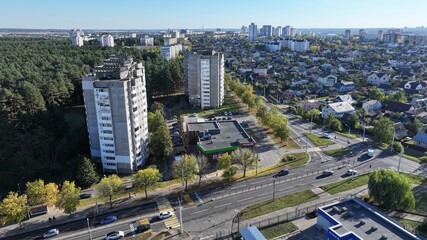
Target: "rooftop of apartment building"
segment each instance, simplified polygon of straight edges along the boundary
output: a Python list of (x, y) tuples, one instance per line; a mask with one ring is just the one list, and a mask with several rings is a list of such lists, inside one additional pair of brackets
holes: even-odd
[(130, 69), (127, 66), (131, 64), (133, 60), (132, 56), (128, 55), (110, 55), (108, 59), (107, 59), (101, 64), (95, 67), (93, 70), (94, 75), (100, 80), (108, 80), (121, 79), (127, 74), (122, 73)]

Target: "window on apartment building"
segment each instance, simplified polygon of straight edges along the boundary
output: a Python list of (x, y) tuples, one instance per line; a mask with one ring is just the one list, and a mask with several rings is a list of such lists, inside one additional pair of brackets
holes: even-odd
[(112, 166), (116, 166), (116, 164), (114, 163), (105, 163), (105, 165)]
[(103, 133), (106, 134), (111, 134), (114, 133), (110, 130), (104, 130)]
[(104, 140), (107, 140), (112, 141), (114, 139), (111, 137), (104, 137)]
[(113, 153), (114, 155), (114, 150), (104, 150), (105, 153)]
[(103, 144), (104, 146), (109, 147), (114, 147), (114, 144), (110, 144), (106, 143), (107, 144)]
[(107, 117), (103, 116), (105, 117), (101, 117), (102, 120), (111, 120), (111, 117)]
[(115, 160), (115, 157), (111, 156), (106, 156), (105, 159), (108, 160)]

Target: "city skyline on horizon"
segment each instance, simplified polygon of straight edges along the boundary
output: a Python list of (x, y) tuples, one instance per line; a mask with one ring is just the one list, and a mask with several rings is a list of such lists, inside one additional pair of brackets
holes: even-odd
[[(50, 0), (33, 1), (29, 0), (17, 0), (15, 1), (1, 2), (0, 7), (4, 10), (0, 18), (0, 28), (41, 29), (70, 29), (74, 28), (89, 29), (178, 29), (213, 29), (217, 28), (236, 29), (254, 22), (259, 26), (265, 25), (282, 26), (290, 25), (300, 29), (333, 28), (405, 28), (403, 27), (413, 28), (427, 25), (427, 17), (423, 11), (427, 6), (427, 2), (420, 0), (408, 0), (405, 5), (398, 5), (398, 0), (381, 0), (373, 2), (365, 0), (343, 4), (337, 0), (300, 1), (296, 0), (283, 1), (275, 0), (267, 2), (249, 2), (242, 0), (227, 1), (219, 0), (214, 4), (202, 1), (184, 0), (177, 4), (168, 4), (160, 6), (157, 1), (147, 0), (143, 2), (135, 0), (127, 0), (118, 5), (109, 0), (100, 1), (96, 0), (87, 2), (82, 0), (69, 2)], [(205, 11), (216, 7), (218, 11)], [(236, 19), (232, 24), (229, 19)]]

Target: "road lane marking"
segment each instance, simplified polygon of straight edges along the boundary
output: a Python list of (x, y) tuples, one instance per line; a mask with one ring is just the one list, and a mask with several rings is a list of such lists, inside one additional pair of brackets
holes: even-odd
[(269, 195), (273, 194), (271, 192), (267, 193), (258, 195), (260, 197), (268, 195)]
[(236, 186), (234, 187), (229, 188), (231, 189), (235, 189), (245, 187), (247, 186)]
[(255, 197), (250, 197), (236, 201), (239, 202), (241, 202), (252, 199)]
[(221, 205), (216, 206), (213, 208), (219, 208), (229, 205), (233, 204), (231, 203), (232, 202)]
[(251, 183), (251, 185), (256, 184), (258, 184), (266, 181), (264, 180), (260, 181)]
[(199, 202), (202, 203), (203, 203), (203, 201), (197, 193), (196, 191), (195, 194), (195, 195)]
[(194, 214), (200, 213), (206, 211), (207, 211), (210, 209), (206, 209), (198, 211), (191, 213)]

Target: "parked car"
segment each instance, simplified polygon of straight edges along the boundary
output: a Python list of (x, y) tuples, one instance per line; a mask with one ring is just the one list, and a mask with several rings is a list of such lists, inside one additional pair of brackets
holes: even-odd
[(368, 149), (367, 154), (368, 157), (373, 157), (374, 155), (374, 149)]
[(169, 211), (165, 212), (163, 212), (159, 214), (159, 219), (162, 220), (173, 216), (173, 213)]
[(111, 223), (117, 220), (117, 217), (115, 216), (108, 216), (105, 218), (100, 220), (100, 224), (102, 225)]
[(89, 193), (83, 193), (79, 195), (79, 198), (82, 199), (91, 198), (92, 195)]
[(43, 234), (43, 238), (50, 238), (58, 235), (59, 234), (59, 230), (57, 229), (50, 229), (50, 230), (46, 232)]
[(105, 239), (108, 240), (114, 240), (119, 239), (123, 237), (124, 237), (124, 232), (122, 231), (116, 231), (108, 233), (107, 232)]
[(288, 174), (289, 174), (289, 169), (283, 169), (279, 171), (275, 176), (275, 177), (279, 177), (284, 176)]
[(325, 138), (331, 139), (333, 137), (331, 135), (327, 133), (323, 133), (322, 137), (323, 136)]
[(406, 142), (412, 140), (412, 138), (410, 137), (406, 137), (402, 139), (401, 142)]
[(334, 172), (331, 170), (324, 170), (322, 174), (324, 176), (328, 176), (333, 175)]
[(226, 110), (224, 113), (225, 116), (228, 116), (228, 112)]
[(356, 175), (357, 174), (357, 170), (353, 169), (349, 169), (346, 173), (348, 175)]

